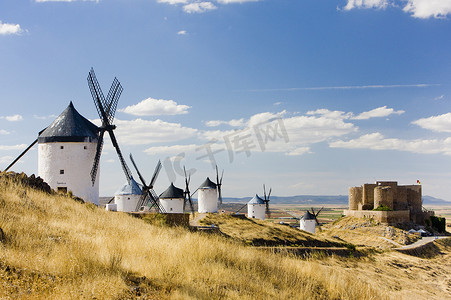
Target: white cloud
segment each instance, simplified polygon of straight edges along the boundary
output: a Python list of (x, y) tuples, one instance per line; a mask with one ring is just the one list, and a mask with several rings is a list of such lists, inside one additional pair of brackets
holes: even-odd
[(337, 141), (329, 143), (330, 148), (364, 149), (379, 150), (390, 150), (405, 151), (414, 153), (433, 154), (440, 154), (451, 155), (451, 137), (444, 139), (433, 139), (427, 140), (423, 139), (409, 140), (405, 140), (394, 138), (385, 138), (381, 133), (375, 132), (377, 133), (367, 134), (355, 139), (347, 141)]
[(8, 164), (12, 162), (14, 158), (11, 156), (2, 156), (4, 157), (0, 157), (0, 162), (1, 164), (5, 164), (8, 163)]
[(5, 130), (1, 129), (0, 130), (0, 135), (7, 135), (11, 133)]
[(447, 15), (451, 13), (451, 0), (408, 0), (406, 5), (403, 9), (404, 12), (411, 13), (413, 17), (418, 18), (423, 18), (423, 19), (432, 17), (437, 18), (443, 18), (447, 16)]
[(213, 120), (205, 122), (206, 126), (211, 127), (216, 127), (222, 125), (222, 124), (227, 125), (234, 127), (241, 127), (245, 126), (245, 123), (243, 118), (239, 119), (233, 119), (229, 121)]
[(23, 144), (20, 144), (16, 145), (0, 145), (0, 150), (8, 151), (9, 150), (22, 150), (27, 149), (25, 148), (29, 145)]
[(10, 35), (19, 34), (23, 32), (19, 24), (2, 23), (1, 19), (0, 21), (0, 35)]
[(438, 96), (433, 99), (435, 100), (443, 100), (445, 97), (444, 93), (443, 95)]
[(157, 0), (158, 3), (166, 3), (171, 5), (184, 4), (188, 3), (188, 0)]
[[(214, 10), (218, 8), (212, 1), (192, 0), (157, 0), (158, 3), (165, 3), (170, 5), (174, 5), (176, 6), (181, 5), (184, 12), (189, 13), (202, 13)], [(261, 0), (214, 0), (215, 3), (224, 5), (238, 3), (257, 2)]]
[(145, 116), (168, 115), (173, 115), (184, 114), (188, 113), (190, 106), (177, 104), (175, 101), (171, 100), (156, 99), (148, 98), (143, 100), (137, 104), (129, 106), (123, 109), (119, 109), (119, 111), (129, 114), (139, 116)]
[(185, 30), (181, 30), (176, 33), (179, 35), (186, 35), (187, 33), (187, 31)]
[(427, 129), (438, 132), (451, 132), (451, 113), (447, 113), (442, 115), (434, 116), (427, 118), (423, 118), (412, 122), (412, 124), (418, 125), (419, 126), (425, 129)]
[(178, 141), (187, 139), (196, 135), (197, 129), (190, 128), (181, 126), (181, 124), (175, 123), (171, 123), (160, 120), (152, 121), (140, 119), (130, 121), (118, 120), (114, 121), (117, 128), (115, 131), (117, 137), (121, 144), (138, 145), (142, 145), (156, 143), (164, 143)]
[(312, 91), (335, 90), (344, 90), (377, 89), (400, 88), (423, 88), (436, 86), (440, 86), (440, 84), (427, 84), (421, 83), (419, 84), (407, 84), (401, 85), (403, 84), (387, 85), (371, 85), (349, 86), (329, 86), (307, 87), (301, 87), (285, 88), (263, 89), (251, 89), (246, 91), (255, 92), (263, 92), (286, 91), (297, 91), (301, 90)]
[(390, 115), (395, 114), (400, 115), (404, 113), (406, 111), (400, 110), (396, 111), (392, 108), (387, 108), (387, 106), (383, 106), (366, 112), (362, 112), (362, 113), (356, 116), (351, 118), (351, 119), (360, 120), (364, 120), (376, 117), (386, 117)]
[(187, 13), (203, 13), (208, 11), (217, 9), (217, 8), (213, 3), (209, 2), (192, 2), (194, 3), (190, 3), (183, 6), (183, 10)]
[(344, 10), (350, 10), (356, 8), (376, 8), (380, 9), (385, 8), (388, 6), (388, 0), (349, 0), (344, 8)]
[(17, 114), (16, 115), (8, 116), (4, 116), (0, 117), (0, 119), (6, 119), (7, 121), (14, 122), (23, 120), (23, 117), (21, 115)]
[(36, 119), (43, 120), (50, 119), (54, 119), (59, 116), (55, 115), (51, 114), (53, 115), (43, 116), (34, 115), (32, 116)]
[(348, 0), (347, 4), (345, 5), (344, 10), (361, 9), (383, 9), (389, 6), (400, 8), (405, 12), (411, 14), (413, 17), (418, 18), (426, 19), (431, 17), (436, 18), (444, 18), (451, 13), (451, 0), (396, 0)]
[(238, 3), (255, 2), (261, 1), (259, 0), (217, 0), (217, 2), (223, 4)]
[(99, 0), (34, 0), (37, 2), (75, 2), (79, 1), (88, 2), (99, 2)]
[(224, 131), (218, 130), (201, 132), (200, 137), (209, 140), (218, 140), (218, 143), (225, 143), (225, 146), (243, 148), (243, 141), (249, 144), (253, 151), (279, 152), (288, 155), (299, 155), (310, 153), (310, 145), (348, 134), (357, 130), (353, 124), (345, 122), (350, 114), (337, 111), (331, 111), (324, 109), (315, 111), (310, 112), (306, 115), (300, 116), (286, 117), (287, 112), (283, 111), (276, 113), (264, 112), (252, 116), (245, 122), (246, 127), (239, 130), (228, 130)]
[(183, 145), (163, 146), (151, 147), (144, 150), (144, 152), (150, 155), (155, 155), (162, 154), (167, 156), (176, 155), (182, 153), (190, 152), (194, 152), (195, 150), (198, 146), (194, 144), (190, 144), (188, 145)]

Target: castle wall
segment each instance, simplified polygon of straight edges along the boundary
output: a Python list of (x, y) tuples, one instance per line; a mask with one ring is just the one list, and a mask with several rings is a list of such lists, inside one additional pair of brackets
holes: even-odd
[(422, 202), (421, 193), (422, 195), (421, 185), (408, 185), (410, 186), (406, 186), (407, 190), (407, 203), (411, 212), (415, 214), (423, 212), (422, 211)]
[(363, 188), (361, 187), (350, 187), (349, 190), (349, 209), (352, 210), (358, 210), (359, 208), (359, 204), (363, 203), (362, 202), (362, 196)]
[(405, 186), (398, 186), (397, 191), (397, 201), (394, 201), (394, 210), (406, 210), (408, 209), (407, 196), (407, 187)]
[(393, 224), (406, 222), (410, 222), (410, 210), (398, 211), (368, 211), (344, 210), (344, 216), (350, 216), (360, 218), (368, 218), (373, 219), (382, 223), (389, 224)]
[(362, 191), (363, 196), (362, 203), (359, 203), (358, 208), (358, 210), (372, 210), (374, 207), (374, 188), (378, 185), (374, 184), (364, 184), (363, 187), (363, 193)]
[(377, 186), (374, 190), (374, 208), (378, 208), (380, 206), (385, 206), (392, 210), (393, 210), (393, 204), (394, 192), (391, 186)]

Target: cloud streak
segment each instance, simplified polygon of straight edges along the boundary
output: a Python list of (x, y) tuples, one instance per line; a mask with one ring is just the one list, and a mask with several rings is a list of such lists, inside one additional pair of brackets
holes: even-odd
[(367, 134), (355, 139), (344, 141), (340, 140), (329, 143), (330, 148), (362, 149), (379, 150), (391, 150), (402, 151), (425, 154), (438, 154), (451, 155), (451, 137), (444, 139), (424, 139), (406, 140), (395, 138), (385, 138), (381, 133), (377, 132), (375, 133)]
[(262, 92), (283, 91), (294, 91), (303, 90), (310, 91), (333, 90), (347, 90), (370, 89), (378, 89), (401, 88), (424, 88), (438, 86), (442, 84), (425, 84), (416, 84), (394, 85), (370, 85), (338, 86), (333, 86), (311, 87), (301, 87), (285, 88), (263, 89), (251, 89), (247, 91), (254, 92)]

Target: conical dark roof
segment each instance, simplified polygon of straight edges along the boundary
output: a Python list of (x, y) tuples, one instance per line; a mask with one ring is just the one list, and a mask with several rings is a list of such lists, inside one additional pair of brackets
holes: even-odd
[(178, 188), (173, 185), (173, 183), (171, 183), (171, 184), (159, 197), (159, 198), (164, 199), (175, 199), (184, 198), (184, 193), (183, 189)]
[(315, 215), (314, 215), (308, 211), (305, 211), (307, 212), (303, 215), (302, 219), (305, 220), (315, 220)]
[(217, 185), (209, 179), (209, 177), (207, 177), (207, 179), (200, 185), (199, 189), (216, 189)]
[(265, 204), (265, 201), (256, 194), (248, 203), (249, 204)]
[(71, 102), (70, 102), (69, 106), (57, 117), (53, 123), (42, 132), (40, 134), (38, 138), (38, 143), (65, 142), (92, 142), (97, 140), (99, 128), (81, 115), (80, 115)]

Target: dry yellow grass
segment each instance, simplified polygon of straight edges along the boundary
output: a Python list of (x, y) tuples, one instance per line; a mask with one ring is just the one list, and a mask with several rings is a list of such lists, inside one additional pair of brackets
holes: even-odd
[[(371, 260), (354, 259), (344, 260), (335, 258), (304, 260), (293, 257), (261, 252), (218, 236), (193, 233), (181, 228), (168, 228), (151, 225), (122, 213), (107, 212), (89, 204), (80, 204), (65, 196), (49, 195), (14, 184), (0, 182), (0, 226), (6, 235), (0, 246), (0, 298), (21, 299), (127, 299), (131, 298), (154, 299), (379, 299), (387, 299), (402, 295), (403, 289), (397, 290), (387, 288), (392, 283), (373, 279), (369, 270), (361, 276), (360, 272), (375, 264)], [(443, 292), (436, 294), (442, 296)]]
[(404, 230), (391, 226), (380, 224), (370, 219), (362, 219), (351, 217), (345, 217), (329, 225), (323, 227), (328, 230), (322, 232), (323, 236), (333, 237), (334, 236), (353, 244), (365, 246), (369, 246), (381, 249), (387, 249), (394, 248), (413, 243), (419, 239), (419, 236), (413, 234), (409, 234)]

